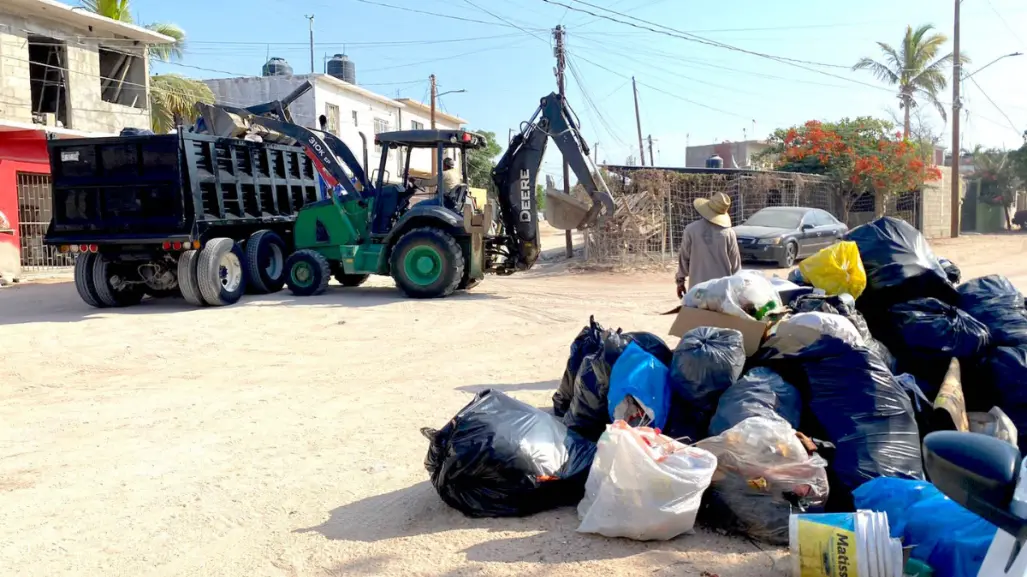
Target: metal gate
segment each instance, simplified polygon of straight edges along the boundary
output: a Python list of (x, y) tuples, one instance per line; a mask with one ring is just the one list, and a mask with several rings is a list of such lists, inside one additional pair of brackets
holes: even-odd
[(62, 254), (54, 247), (43, 245), (43, 239), (51, 219), (52, 213), (51, 176), (44, 174), (20, 172), (16, 174), (21, 262), (24, 271), (38, 271), (73, 266), (75, 257), (70, 254)]

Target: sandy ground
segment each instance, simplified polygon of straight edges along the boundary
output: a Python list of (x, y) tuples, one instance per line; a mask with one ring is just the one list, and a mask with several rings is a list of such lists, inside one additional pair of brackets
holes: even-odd
[[(665, 333), (671, 319), (655, 314), (675, 305), (671, 274), (568, 273), (555, 260), (528, 274), (489, 279), (470, 294), (430, 302), (401, 299), (386, 278), (359, 289), (333, 288), (323, 296), (299, 300), (287, 294), (248, 298), (232, 308), (196, 309), (174, 300), (148, 301), (132, 309), (100, 312), (80, 302), (71, 284), (24, 284), (0, 290), (0, 574), (26, 576), (319, 576), (366, 575), (427, 576), (654, 575), (745, 577), (788, 575), (786, 552), (703, 530), (665, 543), (641, 543), (576, 534), (576, 513), (569, 508), (522, 519), (469, 520), (443, 504), (432, 489), (422, 463), (427, 445), (418, 428), (441, 426), (481, 388), (492, 387), (539, 406), (547, 406), (567, 357), (567, 345), (592, 313), (605, 325)], [(936, 251), (955, 260), (969, 277), (1001, 271), (1027, 290), (1027, 236), (995, 236), (935, 242)]]

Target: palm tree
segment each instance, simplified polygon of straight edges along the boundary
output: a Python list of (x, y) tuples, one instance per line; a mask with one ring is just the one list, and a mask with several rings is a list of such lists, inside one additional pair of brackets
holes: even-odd
[[(196, 120), (197, 114), (195, 107), (196, 102), (214, 103), (214, 95), (206, 83), (175, 74), (151, 75), (150, 84), (151, 127), (155, 132), (166, 133), (182, 122), (192, 122)], [(149, 53), (151, 64), (155, 60), (166, 61), (178, 60), (183, 58), (186, 34), (179, 26), (169, 23), (150, 23), (146, 28), (174, 39), (174, 43), (150, 46)], [(103, 16), (126, 23), (132, 23), (133, 19), (130, 12), (130, 0), (81, 0), (83, 8)]]
[[(910, 131), (910, 110), (917, 105), (917, 98), (923, 98), (937, 109), (943, 120), (947, 120), (945, 108), (938, 99), (938, 95), (947, 87), (946, 67), (952, 64), (954, 54), (950, 53), (939, 57), (942, 47), (948, 40), (944, 34), (932, 33), (934, 26), (927, 24), (914, 30), (911, 26), (907, 27), (901, 46), (897, 49), (884, 42), (877, 42), (884, 57), (883, 62), (864, 57), (853, 66), (853, 70), (869, 70), (880, 80), (898, 87), (899, 92), (900, 106), (904, 112), (903, 135), (908, 138)], [(963, 63), (968, 63), (969, 60), (964, 53), (961, 58)]]

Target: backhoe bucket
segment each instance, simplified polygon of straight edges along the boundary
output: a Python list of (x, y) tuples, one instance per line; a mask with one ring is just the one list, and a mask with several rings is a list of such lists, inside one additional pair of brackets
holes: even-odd
[(546, 221), (556, 229), (565, 230), (573, 230), (581, 228), (589, 212), (589, 207), (583, 202), (554, 188), (546, 191), (544, 215)]

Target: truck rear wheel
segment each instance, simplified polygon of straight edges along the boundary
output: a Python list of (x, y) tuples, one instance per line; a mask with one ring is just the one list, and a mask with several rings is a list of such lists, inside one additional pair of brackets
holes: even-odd
[(245, 258), (241, 247), (230, 238), (221, 237), (209, 240), (199, 254), (197, 268), (197, 279), (199, 288), (204, 300), (212, 306), (223, 306), (233, 304), (239, 300), (245, 291), (245, 275), (243, 265)]
[(287, 271), (285, 265), (287, 250), (286, 244), (279, 235), (269, 230), (260, 230), (250, 236), (246, 243), (246, 268), (250, 289), (256, 293), (273, 293), (279, 291), (284, 286)]
[(415, 298), (432, 298), (448, 296), (455, 290), (463, 278), (465, 267), (463, 253), (459, 245), (451, 235), (440, 229), (427, 227), (414, 229), (404, 234), (397, 242), (392, 251), (390, 262), (391, 273), (398, 287), (408, 296)]
[(98, 255), (89, 253), (81, 254), (75, 259), (74, 272), (74, 278), (76, 289), (81, 299), (87, 304), (92, 307), (99, 308), (105, 308), (107, 305), (100, 300), (97, 294), (95, 285), (93, 281), (93, 268), (95, 260)]
[(99, 302), (111, 307), (124, 307), (138, 304), (142, 299), (144, 295), (142, 283), (127, 283), (127, 267), (115, 261), (111, 261), (101, 255), (95, 255), (92, 268), (93, 276), (93, 282)]
[(329, 262), (323, 255), (314, 250), (304, 249), (292, 254), (286, 262), (286, 268), (288, 272), (286, 283), (292, 293), (298, 296), (311, 296), (323, 293), (327, 288), (331, 275), (331, 270)]
[(190, 304), (197, 306), (207, 306), (199, 287), (197, 277), (197, 267), (199, 251), (195, 250), (190, 250), (183, 252), (178, 261), (177, 278), (180, 292), (185, 300)]

